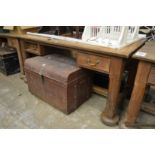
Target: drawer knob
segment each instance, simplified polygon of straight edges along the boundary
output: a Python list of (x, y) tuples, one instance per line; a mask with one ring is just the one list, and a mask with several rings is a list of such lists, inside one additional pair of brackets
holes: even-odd
[(90, 65), (92, 67), (96, 67), (100, 62), (100, 60), (96, 60), (95, 64), (94, 62), (93, 64), (89, 58), (87, 61), (88, 65)]

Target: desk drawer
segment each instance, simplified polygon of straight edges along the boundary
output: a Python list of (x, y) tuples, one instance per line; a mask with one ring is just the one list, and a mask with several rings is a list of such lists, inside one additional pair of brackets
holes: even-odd
[(28, 42), (24, 42), (24, 47), (26, 52), (32, 53), (38, 55), (44, 55), (43, 47), (42, 49), (41, 47), (38, 43)]
[(88, 54), (78, 53), (77, 58), (77, 62), (79, 66), (93, 70), (99, 71), (100, 72), (104, 72), (108, 73), (109, 72), (110, 64), (110, 58), (105, 56), (99, 56)]
[(155, 64), (153, 67), (152, 65), (151, 71), (149, 75), (148, 83), (154, 85), (155, 85)]

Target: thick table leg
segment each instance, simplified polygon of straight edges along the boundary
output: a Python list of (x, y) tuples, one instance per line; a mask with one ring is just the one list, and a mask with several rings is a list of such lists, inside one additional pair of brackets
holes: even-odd
[(140, 62), (138, 66), (138, 70), (136, 76), (134, 87), (132, 93), (132, 94), (127, 111), (126, 115), (125, 116), (125, 124), (131, 124), (135, 123), (136, 120), (140, 110), (140, 107), (142, 103), (145, 92), (145, 90), (147, 83), (149, 74), (151, 69), (151, 65), (150, 63)]
[(112, 58), (111, 60), (110, 69), (110, 73), (109, 77), (110, 79), (109, 84), (108, 95), (106, 107), (103, 113), (102, 114), (101, 118), (104, 124), (111, 126), (113, 126), (117, 124), (119, 120), (117, 113), (119, 102), (120, 89), (122, 77), (125, 63), (124, 63), (123, 59), (117, 58)]
[(23, 60), (23, 64), (22, 64), (24, 67), (24, 63), (26, 59), (27, 58), (26, 53), (24, 46), (24, 41), (20, 39), (20, 44), (21, 52)]

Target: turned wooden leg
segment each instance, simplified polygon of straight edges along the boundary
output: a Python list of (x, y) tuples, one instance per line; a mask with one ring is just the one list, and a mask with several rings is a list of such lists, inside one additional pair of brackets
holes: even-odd
[(109, 84), (108, 95), (106, 107), (103, 113), (102, 114), (101, 118), (104, 124), (111, 126), (118, 124), (119, 118), (117, 114), (117, 113), (119, 102), (120, 89), (122, 77), (125, 63), (124, 63), (123, 59), (117, 58), (111, 58), (110, 71), (109, 79), (110, 77)]
[(142, 102), (144, 97), (146, 85), (147, 85), (148, 77), (151, 69), (151, 65), (150, 63), (146, 63), (141, 61), (140, 63), (139, 61), (138, 70), (136, 76), (135, 82), (131, 97), (127, 111), (126, 115), (125, 116), (125, 124), (131, 124), (135, 123), (136, 120), (139, 113)]

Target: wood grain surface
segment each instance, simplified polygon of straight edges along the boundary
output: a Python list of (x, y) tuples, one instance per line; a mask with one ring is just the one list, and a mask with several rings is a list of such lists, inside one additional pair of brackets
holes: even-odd
[(1, 32), (0, 37), (11, 37), (28, 40), (35, 41), (44, 44), (48, 44), (52, 46), (58, 46), (63, 48), (76, 49), (83, 50), (83, 52), (85, 51), (89, 52), (88, 51), (96, 53), (98, 53), (115, 56), (126, 58), (127, 58), (132, 54), (146, 42), (146, 39), (141, 39), (125, 47), (121, 48), (113, 48), (96, 45), (92, 45), (84, 43), (79, 42), (75, 42), (64, 40), (54, 39), (46, 37), (30, 35), (26, 34), (21, 35), (9, 34), (2, 33)]

